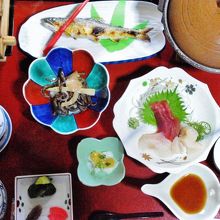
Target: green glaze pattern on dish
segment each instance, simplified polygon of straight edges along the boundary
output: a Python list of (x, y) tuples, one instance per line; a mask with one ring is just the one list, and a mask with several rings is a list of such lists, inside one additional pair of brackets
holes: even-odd
[[(79, 179), (84, 185), (91, 186), (105, 185), (109, 186), (114, 185), (120, 182), (124, 178), (125, 174), (125, 168), (123, 162), (124, 155), (123, 146), (119, 139), (114, 137), (108, 137), (101, 140), (100, 140), (93, 138), (88, 138), (84, 139), (78, 144), (77, 151), (77, 158), (79, 163), (77, 171)], [(101, 152), (110, 152), (112, 153), (115, 160), (118, 163), (114, 170), (110, 173), (108, 173), (102, 172), (101, 175), (97, 175), (92, 172), (91, 171), (88, 165), (90, 153), (94, 151)]]
[(107, 84), (108, 80), (108, 77), (106, 71), (103, 67), (103, 66), (99, 64), (95, 64), (92, 70), (88, 76), (86, 80), (87, 84), (88, 87), (97, 90), (104, 88)]
[(124, 26), (125, 16), (125, 11), (126, 1), (124, 0), (120, 0), (116, 7), (115, 7), (111, 20), (111, 24), (114, 26), (119, 26), (123, 27)]
[[(114, 41), (107, 39), (103, 39), (99, 40), (100, 44), (109, 52), (113, 52), (122, 50), (129, 46), (135, 39), (129, 38), (127, 39), (122, 39), (118, 41)], [(113, 13), (110, 24), (113, 26), (124, 27), (125, 15), (126, 0), (120, 0), (116, 6), (113, 12)], [(94, 19), (103, 20), (93, 5), (91, 8), (90, 14), (91, 12), (91, 17)], [(149, 22), (145, 21), (135, 26), (134, 29), (138, 30), (139, 29), (143, 29), (147, 27), (148, 23)]]
[(102, 19), (101, 18), (96, 9), (93, 4), (91, 7), (91, 12), (90, 10), (91, 16), (92, 18), (98, 20)]
[[(127, 38), (129, 39), (122, 39), (118, 42), (115, 42), (111, 40), (107, 39), (102, 39), (100, 40), (100, 44), (104, 47), (110, 52), (112, 52), (122, 50), (124, 49), (132, 43), (135, 39), (131, 38)], [(134, 29), (139, 30), (137, 29), (142, 29), (146, 27), (148, 22), (146, 21), (142, 23), (141, 23), (133, 28)]]
[(67, 116), (57, 116), (57, 117), (54, 122), (53, 122), (51, 126), (55, 131), (60, 132), (58, 133), (68, 134), (72, 132), (77, 129), (77, 125), (75, 120), (73, 116), (71, 115)]
[(41, 58), (43, 59), (39, 59), (35, 61), (34, 61), (30, 67), (29, 73), (30, 77), (30, 79), (34, 81), (36, 83), (42, 86), (44, 86), (50, 84), (50, 82), (56, 78), (56, 75), (54, 73), (46, 60), (47, 59)]

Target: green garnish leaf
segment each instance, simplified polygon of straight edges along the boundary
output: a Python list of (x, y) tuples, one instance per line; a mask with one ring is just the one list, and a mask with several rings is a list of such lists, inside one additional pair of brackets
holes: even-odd
[(100, 153), (99, 158), (102, 159), (106, 158), (106, 155), (102, 154), (101, 155)]
[(156, 93), (147, 98), (143, 105), (143, 106), (140, 110), (140, 117), (143, 122), (148, 124), (155, 125), (156, 125), (156, 120), (153, 112), (151, 108), (151, 104), (165, 100), (167, 101), (172, 113), (174, 117), (178, 118), (181, 122), (184, 122), (185, 121), (188, 114), (186, 111), (186, 108), (183, 101), (181, 97), (177, 92), (177, 87), (172, 91), (173, 90), (168, 90)]
[(104, 168), (104, 166), (103, 161), (98, 161), (100, 162), (97, 162), (95, 167), (100, 168), (100, 169)]
[(139, 125), (139, 120), (137, 119), (138, 118), (130, 117), (128, 121), (128, 126), (131, 128), (136, 129)]
[(199, 122), (193, 122), (187, 121), (186, 124), (193, 128), (198, 132), (198, 136), (196, 141), (199, 141), (203, 139), (205, 135), (208, 135), (211, 131), (211, 127), (209, 123), (203, 121)]

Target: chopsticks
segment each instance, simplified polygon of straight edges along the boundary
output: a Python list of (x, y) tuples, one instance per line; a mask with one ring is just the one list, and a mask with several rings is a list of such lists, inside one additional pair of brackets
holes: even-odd
[(57, 32), (55, 32), (55, 33), (49, 41), (45, 47), (44, 51), (43, 49), (43, 54), (46, 55), (55, 44), (61, 36), (66, 29), (76, 17), (89, 1), (90, 0), (85, 0), (84, 2), (79, 5), (76, 9), (77, 10), (74, 10), (66, 22), (61, 26)]

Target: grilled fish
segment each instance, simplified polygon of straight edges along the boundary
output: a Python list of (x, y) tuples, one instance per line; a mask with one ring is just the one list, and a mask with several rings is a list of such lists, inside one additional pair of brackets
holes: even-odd
[[(98, 41), (101, 39), (109, 39), (113, 41), (118, 41), (121, 39), (133, 38), (145, 41), (150, 41), (150, 38), (148, 34), (152, 29), (153, 28), (147, 28), (139, 30), (138, 30), (127, 28), (112, 26), (103, 22), (103, 21), (90, 18), (77, 18), (66, 28), (65, 33), (66, 36), (73, 37), (74, 39), (81, 38), (87, 38), (93, 41)], [(41, 18), (41, 24), (52, 31), (55, 32), (66, 22), (67, 18), (51, 17)]]

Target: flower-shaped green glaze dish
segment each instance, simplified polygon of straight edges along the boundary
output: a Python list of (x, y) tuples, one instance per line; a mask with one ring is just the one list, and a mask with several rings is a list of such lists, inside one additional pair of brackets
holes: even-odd
[(104, 185), (109, 186), (114, 185), (120, 182), (124, 178), (125, 174), (125, 168), (123, 163), (124, 153), (123, 146), (121, 142), (118, 138), (114, 137), (108, 137), (100, 140), (93, 138), (85, 138), (78, 144), (77, 149), (77, 158), (79, 163), (77, 172), (79, 179), (84, 185), (91, 186), (95, 186)]

